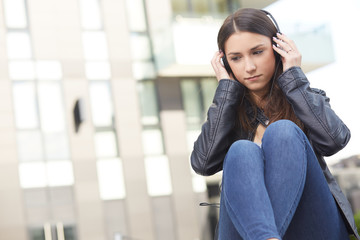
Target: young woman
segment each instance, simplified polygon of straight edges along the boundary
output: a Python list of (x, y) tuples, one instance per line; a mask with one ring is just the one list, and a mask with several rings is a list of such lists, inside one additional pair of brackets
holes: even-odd
[(308, 80), (300, 68), (301, 56), (294, 42), (285, 35), (279, 32), (276, 22), (268, 12), (255, 9), (240, 9), (225, 20), (218, 34), (218, 46), (220, 51), (216, 52), (211, 62), (219, 83), (211, 106), (208, 111), (208, 117), (196, 142), (191, 157), (192, 168), (200, 175), (211, 175), (223, 170), (223, 174), (218, 231), (218, 239), (223, 240), (241, 239), (262, 240), (275, 239), (298, 240), (336, 240), (349, 239), (349, 233), (360, 239), (355, 226), (351, 207), (328, 169), (323, 157), (332, 155), (342, 149), (350, 139), (350, 131), (330, 107), (329, 100), (324, 91), (310, 88)]

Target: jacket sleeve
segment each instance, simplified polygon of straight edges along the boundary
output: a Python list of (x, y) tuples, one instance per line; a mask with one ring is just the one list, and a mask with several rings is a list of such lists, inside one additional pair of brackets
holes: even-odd
[(214, 174), (222, 169), (223, 161), (228, 150), (231, 144), (231, 140), (230, 135), (234, 129), (237, 110), (241, 97), (244, 93), (244, 89), (243, 85), (236, 81), (228, 79), (222, 79), (219, 83), (214, 96), (213, 102), (208, 111), (206, 121), (202, 126), (201, 132), (197, 140), (195, 141), (193, 150), (191, 156), (191, 163), (192, 167), (197, 174), (208, 176)]
[(329, 103), (330, 99), (326, 95), (324, 91), (310, 88), (310, 84), (300, 67), (292, 67), (286, 71), (279, 77), (278, 82), (281, 89), (282, 89), (291, 105), (296, 115), (304, 124), (307, 131), (308, 138), (312, 143), (314, 150), (324, 156), (329, 156), (334, 154), (346, 146), (350, 138), (350, 132), (346, 125), (342, 121), (331, 108)]

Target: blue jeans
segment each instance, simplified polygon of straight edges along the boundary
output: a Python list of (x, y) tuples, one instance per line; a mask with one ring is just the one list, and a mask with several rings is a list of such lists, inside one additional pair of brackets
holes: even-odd
[(261, 147), (251, 141), (239, 140), (232, 144), (225, 158), (223, 168), (223, 175), (218, 234), (218, 240), (225, 240), (242, 239), (249, 240), (265, 240), (269, 238), (276, 238), (286, 240), (336, 240), (349, 239), (345, 224), (343, 220), (310, 144), (304, 133), (293, 123), (287, 120), (280, 120), (268, 126), (264, 134)]

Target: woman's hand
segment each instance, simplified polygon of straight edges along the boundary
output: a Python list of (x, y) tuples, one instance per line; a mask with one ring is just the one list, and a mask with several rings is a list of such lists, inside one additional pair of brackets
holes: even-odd
[(302, 57), (296, 46), (294, 42), (286, 36), (287, 35), (277, 33), (277, 38), (273, 38), (274, 42), (278, 45), (273, 45), (273, 49), (278, 53), (279, 53), (282, 59), (283, 67), (283, 71), (284, 71), (294, 66), (301, 66), (301, 59)]
[(222, 79), (230, 79), (230, 77), (223, 64), (221, 61), (221, 59), (224, 55), (224, 54), (221, 50), (216, 52), (215, 53), (211, 61), (211, 64), (214, 70), (217, 80), (219, 81)]

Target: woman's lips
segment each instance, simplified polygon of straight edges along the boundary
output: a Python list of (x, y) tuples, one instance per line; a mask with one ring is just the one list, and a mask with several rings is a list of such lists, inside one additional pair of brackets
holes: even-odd
[(258, 78), (262, 75), (257, 75), (250, 77), (244, 79), (248, 81), (253, 81), (258, 80)]

